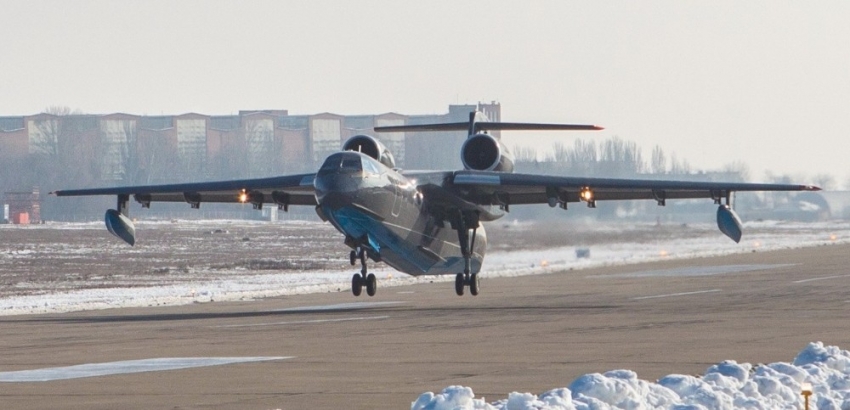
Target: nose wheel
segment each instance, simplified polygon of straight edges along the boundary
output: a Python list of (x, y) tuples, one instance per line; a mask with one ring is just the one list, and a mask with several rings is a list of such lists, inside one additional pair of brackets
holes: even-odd
[(376, 295), (377, 285), (377, 280), (375, 275), (370, 273), (367, 274), (367, 259), (366, 250), (360, 247), (358, 247), (356, 251), (352, 250), (350, 254), (350, 260), (352, 265), (355, 265), (357, 259), (359, 259), (361, 264), (361, 272), (353, 275), (351, 284), (352, 294), (356, 297), (361, 295), (364, 286), (369, 297)]
[(478, 295), (480, 288), (480, 280), (478, 274), (470, 274), (458, 273), (456, 277), (455, 285), (455, 289), (458, 296), (463, 296), (466, 287), (468, 286), (471, 295), (476, 296)]

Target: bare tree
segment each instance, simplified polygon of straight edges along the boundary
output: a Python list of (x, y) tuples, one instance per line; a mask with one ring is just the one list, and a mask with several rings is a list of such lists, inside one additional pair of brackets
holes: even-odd
[[(59, 188), (91, 186), (98, 180), (98, 167), (96, 162), (92, 160), (92, 153), (96, 151), (97, 122), (95, 117), (82, 114), (79, 110), (75, 110), (62, 106), (50, 106), (45, 111), (46, 116), (32, 120), (30, 132), (30, 153), (26, 159), (26, 166), (19, 168), (25, 170), (17, 173), (21, 176), (18, 189), (36, 186), (42, 187), (41, 192), (45, 193)], [(94, 201), (89, 198), (77, 198), (60, 204), (51, 197), (42, 196), (42, 216), (49, 218), (64, 217), (73, 214)]]
[[(788, 192), (776, 191), (774, 192), (765, 193), (765, 198), (774, 208), (778, 205), (786, 203), (790, 201), (791, 194)], [(766, 173), (766, 180), (771, 183), (784, 184), (792, 184), (793, 178), (788, 174), (775, 174), (771, 171), (767, 170)]]
[(834, 176), (827, 174), (817, 174), (814, 178), (815, 184), (825, 190), (836, 190), (837, 186), (836, 178)]
[(670, 173), (676, 175), (687, 175), (691, 173), (691, 167), (689, 163), (686, 159), (679, 162), (675, 153), (671, 157), (671, 162)]
[(666, 157), (663, 150), (659, 145), (655, 145), (652, 152), (652, 156), (650, 166), (650, 173), (655, 174), (663, 174), (667, 172), (667, 162)]
[(537, 153), (535, 149), (531, 147), (523, 146), (516, 145), (513, 150), (514, 155), (516, 163), (533, 163), (537, 161)]
[(271, 176), (280, 173), (282, 168), (282, 144), (277, 139), (274, 134), (274, 129), (269, 127), (270, 122), (262, 121), (248, 121), (245, 125), (245, 135), (247, 147), (247, 160), (249, 176), (253, 177), (262, 176)]
[(733, 161), (735, 162), (728, 163), (723, 166), (721, 170), (724, 174), (724, 180), (730, 180), (734, 182), (746, 182), (750, 180), (750, 173), (749, 168), (747, 164), (741, 161)]
[(126, 183), (139, 183), (142, 176), (140, 172), (137, 139), (137, 123), (129, 121), (123, 121), (123, 131), (126, 143), (122, 145), (120, 152), (123, 165), (124, 173), (123, 181)]
[(562, 142), (556, 142), (552, 144), (552, 149), (551, 153), (547, 155), (547, 160), (551, 162), (559, 163), (563, 163), (569, 161), (569, 151)]
[(604, 171), (610, 175), (625, 176), (641, 173), (645, 167), (643, 161), (641, 151), (635, 142), (628, 141), (624, 141), (617, 136), (603, 142), (602, 147), (600, 161), (606, 165)]
[(235, 128), (232, 132), (228, 133), (221, 141), (221, 146), (219, 151), (214, 157), (209, 160), (209, 168), (211, 177), (218, 179), (235, 179), (247, 177), (247, 165), (248, 158), (246, 138), (244, 128)]
[(179, 157), (177, 152), (169, 141), (168, 135), (160, 132), (153, 132), (138, 140), (139, 173), (140, 183), (149, 184), (168, 182), (183, 181), (187, 176), (191, 177), (192, 173), (187, 173)]
[(598, 163), (598, 155), (597, 146), (595, 142), (591, 140), (584, 140), (578, 139), (573, 142), (573, 147), (565, 153), (567, 163), (563, 165), (570, 174), (577, 175), (592, 175), (597, 171)]

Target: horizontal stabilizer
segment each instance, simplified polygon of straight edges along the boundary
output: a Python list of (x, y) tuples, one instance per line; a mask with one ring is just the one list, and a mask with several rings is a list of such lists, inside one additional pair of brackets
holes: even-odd
[[(475, 122), (475, 132), (483, 130), (562, 130), (571, 131), (594, 130), (602, 130), (603, 128), (595, 125), (567, 124), (518, 123), (500, 122)], [(383, 126), (373, 128), (377, 132), (406, 132), (429, 131), (461, 131), (469, 129), (469, 123), (465, 122), (460, 122), (456, 123), (424, 124), (415, 125)]]

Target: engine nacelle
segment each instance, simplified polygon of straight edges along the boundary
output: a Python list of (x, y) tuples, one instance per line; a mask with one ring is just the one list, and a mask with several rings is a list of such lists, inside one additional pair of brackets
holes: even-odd
[(377, 160), (389, 168), (395, 168), (395, 162), (392, 154), (380, 141), (373, 137), (366, 135), (357, 135), (347, 140), (343, 146), (343, 151), (357, 151)]
[(464, 167), (469, 170), (513, 172), (514, 168), (514, 157), (502, 143), (494, 137), (488, 134), (481, 133), (469, 137), (464, 143), (461, 150), (461, 157)]

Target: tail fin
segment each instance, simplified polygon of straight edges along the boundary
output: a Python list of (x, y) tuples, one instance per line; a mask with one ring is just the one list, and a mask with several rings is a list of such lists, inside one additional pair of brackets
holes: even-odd
[[(594, 125), (568, 124), (515, 123), (509, 122), (491, 122), (486, 120), (486, 116), (477, 111), (471, 111), (469, 122), (407, 125), (374, 127), (375, 132), (406, 132), (429, 131), (455, 131), (468, 130), (470, 136), (485, 130), (562, 130), (574, 131), (589, 130), (601, 130), (604, 128)], [(478, 121), (483, 118), (485, 121)]]

